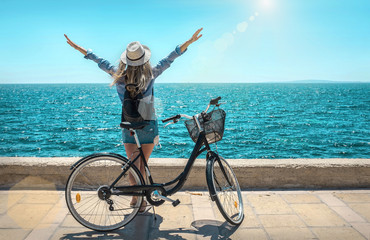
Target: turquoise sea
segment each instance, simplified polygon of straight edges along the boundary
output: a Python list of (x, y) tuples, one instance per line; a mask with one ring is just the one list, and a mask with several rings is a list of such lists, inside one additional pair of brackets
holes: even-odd
[[(209, 99), (220, 96), (225, 104), (221, 106), (227, 112), (224, 139), (217, 144), (218, 151), (227, 158), (370, 158), (370, 83), (299, 83), (201, 84), (166, 84), (156, 83), (155, 88), (157, 115), (159, 120), (181, 113), (192, 115), (205, 109)], [(96, 152), (113, 152), (124, 154), (124, 149), (121, 140), (121, 131), (119, 127), (121, 106), (115, 88), (111, 88), (106, 84), (76, 84), (30, 85), (21, 84), (17, 85), (0, 85), (0, 156), (36, 156), (40, 157), (63, 156), (83, 156)], [(189, 156), (194, 145), (182, 121), (163, 129), (164, 124), (159, 121), (161, 145), (154, 150), (152, 157), (176, 157), (185, 158)]]

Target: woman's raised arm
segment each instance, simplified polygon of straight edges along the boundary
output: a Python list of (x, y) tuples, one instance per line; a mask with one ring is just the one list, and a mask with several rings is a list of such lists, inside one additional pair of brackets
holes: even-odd
[(86, 56), (87, 54), (86, 48), (85, 50), (83, 47), (81, 47), (70, 40), (66, 34), (63, 35), (66, 37), (67, 41), (68, 44), (75, 49), (79, 51)]
[(160, 61), (152, 70), (154, 79), (158, 77), (165, 70), (170, 67), (170, 66), (177, 57), (183, 54), (189, 45), (196, 41), (201, 37), (202, 37), (202, 34), (199, 35), (203, 28), (200, 28), (194, 33), (190, 39), (181, 45), (178, 45), (175, 50), (171, 52), (168, 56)]
[(73, 42), (68, 38), (66, 34), (63, 35), (67, 38), (67, 43), (75, 49), (85, 55), (85, 57), (83, 58), (91, 60), (97, 63), (99, 68), (106, 72), (112, 76), (117, 70), (117, 68), (108, 61), (100, 57), (99, 57), (90, 50), (91, 49), (87, 50), (82, 47), (81, 47)]
[(196, 41), (201, 37), (202, 37), (202, 34), (199, 35), (199, 33), (204, 29), (202, 28), (199, 29), (193, 34), (191, 38), (180, 46), (181, 52), (184, 52), (190, 44), (191, 44)]

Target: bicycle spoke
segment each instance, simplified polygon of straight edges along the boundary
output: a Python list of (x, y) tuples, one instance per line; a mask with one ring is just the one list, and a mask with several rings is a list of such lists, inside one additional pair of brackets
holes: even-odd
[[(83, 176), (90, 182), (93, 183), (86, 175), (81, 172), (80, 172), (82, 175)], [(88, 184), (86, 184), (92, 188), (92, 190), (96, 190), (96, 188), (95, 187)], [(99, 186), (99, 185), (98, 184), (98, 186)]]
[(91, 216), (94, 214), (92, 214), (95, 210), (96, 207), (99, 203), (100, 199), (99, 198), (96, 202), (95, 206), (91, 209), (90, 210), (87, 214), (84, 215), (88, 216), (89, 216), (88, 222), (89, 220), (90, 222)]
[(76, 208), (74, 209), (77, 210), (81, 208), (81, 207), (86, 205), (88, 203), (92, 201), (90, 200), (94, 200), (93, 196), (94, 198), (93, 194), (92, 196), (89, 197), (87, 197), (91, 199), (89, 200), (83, 204), (80, 205)]
[(118, 208), (118, 210), (115, 210), (121, 214), (118, 215), (125, 216), (124, 208), (121, 208), (123, 207), (119, 204), (117, 204)]
[[(210, 170), (212, 171), (212, 185), (210, 185), (214, 187), (215, 197), (216, 204), (220, 211), (227, 221), (233, 224), (240, 224), (240, 223), (244, 217), (243, 208), (241, 201), (240, 189), (237, 182), (235, 175), (232, 170), (230, 166), (223, 158), (219, 158), (221, 159), (214, 160), (212, 167)], [(209, 174), (209, 172), (206, 173)]]

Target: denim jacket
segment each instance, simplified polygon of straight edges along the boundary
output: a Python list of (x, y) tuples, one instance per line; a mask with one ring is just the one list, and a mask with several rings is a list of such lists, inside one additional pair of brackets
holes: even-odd
[[(153, 86), (156, 78), (163, 73), (163, 71), (170, 67), (170, 66), (177, 57), (182, 55), (186, 50), (183, 52), (181, 52), (180, 46), (177, 46), (174, 51), (173, 51), (166, 57), (161, 60), (156, 66), (152, 68), (153, 77), (144, 90), (143, 95), (143, 101), (144, 103), (140, 113), (142, 112), (143, 118), (147, 120), (155, 120), (156, 118), (155, 116), (154, 105)], [(117, 71), (117, 67), (113, 65), (108, 61), (100, 57), (93, 53), (91, 49), (87, 49), (87, 54), (83, 57), (86, 59), (92, 60), (98, 64), (99, 68), (111, 75)], [(116, 88), (120, 99), (123, 104), (124, 99), (124, 95), (126, 90), (124, 83), (117, 83)]]

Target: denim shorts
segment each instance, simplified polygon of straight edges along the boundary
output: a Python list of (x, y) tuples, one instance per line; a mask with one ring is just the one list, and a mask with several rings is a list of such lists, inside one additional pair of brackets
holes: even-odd
[[(138, 137), (141, 144), (153, 144), (157, 145), (159, 140), (158, 128), (158, 124), (157, 120), (153, 120), (149, 121), (149, 125), (146, 126), (142, 129), (137, 129), (136, 132)], [(130, 132), (127, 128), (122, 130), (123, 139), (123, 143), (131, 143), (136, 144), (134, 136), (130, 136)]]

